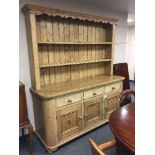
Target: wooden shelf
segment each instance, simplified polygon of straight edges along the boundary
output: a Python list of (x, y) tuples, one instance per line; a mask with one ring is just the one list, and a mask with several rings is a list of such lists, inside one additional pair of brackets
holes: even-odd
[(111, 42), (46, 42), (38, 41), (38, 44), (57, 44), (62, 45), (60, 44), (65, 45), (107, 45), (105, 44), (110, 45), (113, 43)]
[(52, 64), (40, 65), (40, 68), (53, 67), (61, 66), (74, 65), (86, 64), (91, 63), (105, 62), (109, 62), (112, 60), (110, 59), (105, 59), (101, 60), (95, 60), (91, 61), (79, 62), (73, 62), (58, 64)]

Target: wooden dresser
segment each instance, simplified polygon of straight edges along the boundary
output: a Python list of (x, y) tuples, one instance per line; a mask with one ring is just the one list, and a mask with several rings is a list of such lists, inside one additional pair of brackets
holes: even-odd
[(113, 76), (113, 59), (114, 37), (116, 19), (91, 15), (72, 12), (45, 7), (28, 4), (23, 7), (22, 10), (25, 15), (25, 19), (29, 52), (29, 57), (31, 77), (31, 82), (32, 88), (30, 88), (33, 98), (36, 133), (46, 148), (49, 152), (56, 150), (60, 146), (65, 143), (97, 127), (102, 125), (108, 121), (110, 113), (114, 110), (119, 107), (118, 101), (118, 97), (122, 89), (122, 82), (125, 78), (118, 76)]

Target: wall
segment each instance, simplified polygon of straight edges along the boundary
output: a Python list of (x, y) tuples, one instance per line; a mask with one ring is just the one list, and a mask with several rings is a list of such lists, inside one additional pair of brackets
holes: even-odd
[(20, 0), (19, 7), (19, 41), (20, 39), (19, 48), (19, 80), (23, 82), (25, 84), (26, 90), (27, 99), (28, 113), (31, 122), (34, 127), (34, 121), (33, 110), (31, 94), (30, 95), (29, 89), (31, 86), (30, 77), (30, 73), (28, 56), (28, 52), (26, 36), (25, 23), (24, 16), (21, 11), (21, 7), (22, 8), (24, 4), (29, 3), (42, 5), (61, 9), (74, 11), (86, 13), (90, 13), (91, 14), (104, 16), (115, 17), (119, 19), (119, 22), (117, 23), (116, 32), (115, 44), (114, 53), (114, 63), (123, 62), (125, 61), (126, 42), (127, 30), (127, 14), (125, 13), (120, 13), (104, 9), (103, 8), (102, 6), (93, 5), (83, 2), (77, 1), (79, 0), (74, 1), (66, 0), (61, 1), (59, 0)]
[(128, 26), (127, 35), (127, 45), (126, 56), (125, 61), (128, 63), (129, 75), (130, 80), (134, 80), (135, 68), (135, 28), (134, 26), (130, 26), (129, 28)]

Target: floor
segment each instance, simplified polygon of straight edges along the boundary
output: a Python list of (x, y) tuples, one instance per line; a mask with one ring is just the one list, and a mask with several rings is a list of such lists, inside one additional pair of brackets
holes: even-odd
[[(50, 154), (53, 155), (93, 155), (88, 140), (88, 138), (91, 138), (95, 140), (97, 144), (102, 143), (114, 137), (113, 136), (113, 135), (108, 125), (109, 124), (106, 124), (82, 136), (66, 144), (61, 147), (56, 151)], [(33, 154), (36, 155), (49, 155), (49, 153), (45, 150), (43, 146), (40, 142), (37, 137), (34, 137), (33, 140)], [(22, 155), (29, 155), (28, 150), (28, 139), (26, 136), (22, 138), (20, 138), (19, 154)], [(106, 152), (107, 154), (108, 155), (114, 155), (115, 153), (115, 149), (117, 148), (112, 148)], [(134, 90), (134, 83), (132, 82), (129, 84), (131, 85), (130, 88)]]
[[(56, 151), (50, 154), (53, 155), (89, 155), (93, 155), (93, 154), (90, 147), (88, 140), (88, 138), (91, 138), (95, 140), (98, 144), (108, 140), (114, 137), (111, 131), (110, 130), (109, 126), (107, 124), (103, 126), (98, 128), (97, 129), (86, 134), (85, 135), (78, 138), (66, 144), (61, 147)], [(40, 142), (35, 136), (33, 139), (33, 151), (34, 155), (49, 155), (49, 153), (45, 150), (43, 146)], [(19, 151), (20, 155), (29, 155), (28, 150), (28, 139), (25, 135), (25, 137), (20, 139), (20, 149)], [(113, 155), (115, 151), (115, 148), (113, 148), (107, 151), (107, 155)]]

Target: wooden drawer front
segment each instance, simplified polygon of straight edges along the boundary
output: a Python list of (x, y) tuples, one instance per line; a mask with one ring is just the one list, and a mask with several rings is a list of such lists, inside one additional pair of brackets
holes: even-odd
[(66, 96), (61, 98), (57, 98), (56, 101), (56, 108), (62, 107), (66, 105), (71, 104), (76, 102), (81, 101), (81, 93), (77, 93), (79, 94), (69, 95), (71, 96)]
[(84, 99), (86, 99), (100, 95), (102, 95), (104, 92), (104, 87), (100, 87), (102, 88), (99, 88), (92, 90), (84, 92)]
[(119, 82), (120, 83), (116, 83), (105, 86), (105, 93), (111, 92), (117, 90), (121, 89), (121, 83)]

